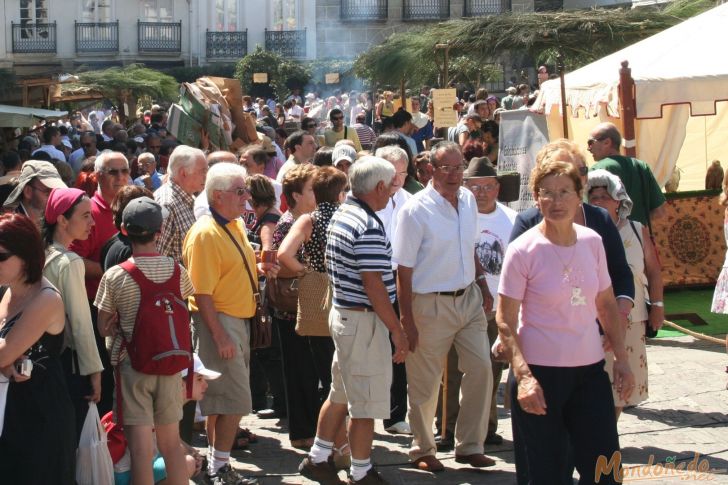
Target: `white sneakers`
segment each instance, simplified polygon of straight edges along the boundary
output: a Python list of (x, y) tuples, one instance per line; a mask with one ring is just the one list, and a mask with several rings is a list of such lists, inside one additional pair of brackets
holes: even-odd
[(399, 434), (410, 435), (412, 434), (411, 429), (409, 425), (406, 421), (400, 421), (384, 429), (386, 431), (393, 434)]

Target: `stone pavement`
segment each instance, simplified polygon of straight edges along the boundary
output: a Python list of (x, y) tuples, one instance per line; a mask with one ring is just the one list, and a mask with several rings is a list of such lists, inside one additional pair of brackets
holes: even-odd
[[(627, 472), (625, 482), (644, 481), (651, 483), (713, 483), (728, 484), (728, 375), (724, 372), (728, 361), (725, 346), (697, 340), (691, 337), (651, 340), (648, 346), (648, 355), (650, 398), (638, 407), (627, 410), (619, 420), (620, 441), (622, 448), (622, 462)], [(437, 454), (446, 466), (446, 472), (435, 474), (417, 471), (408, 466), (407, 452), (409, 438), (384, 432), (380, 421), (377, 425), (374, 445), (373, 460), (383, 477), (393, 484), (515, 484), (515, 468), (512, 449), (510, 415), (501, 407), (503, 384), (499, 391), (499, 432), (505, 438), (504, 445), (486, 448), (486, 454), (498, 460), (496, 466), (486, 470), (475, 470), (455, 462), (453, 453)], [(304, 456), (304, 452), (291, 448), (286, 431), (274, 420), (261, 420), (254, 417), (245, 417), (241, 424), (260, 436), (260, 440), (245, 451), (233, 452), (233, 465), (247, 474), (259, 476), (261, 485), (313, 483), (297, 475), (297, 466)], [(693, 472), (681, 477), (676, 474), (666, 475), (662, 467), (637, 466), (647, 464), (673, 464), (692, 470), (691, 462), (698, 466), (698, 470), (710, 468), (710, 473)]]

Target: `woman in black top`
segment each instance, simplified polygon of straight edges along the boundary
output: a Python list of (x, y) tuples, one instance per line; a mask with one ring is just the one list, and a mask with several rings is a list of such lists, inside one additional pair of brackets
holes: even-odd
[[(0, 475), (2, 482), (33, 485), (73, 484), (76, 441), (74, 411), (67, 389), (60, 358), (63, 349), (65, 318), (63, 302), (58, 292), (42, 275), (45, 256), (40, 234), (34, 223), (24, 215), (11, 213), (0, 216), (0, 336), (0, 392), (6, 393), (6, 406), (0, 419), (4, 419), (0, 443)], [(32, 370), (24, 376), (16, 367), (23, 359), (32, 362)]]

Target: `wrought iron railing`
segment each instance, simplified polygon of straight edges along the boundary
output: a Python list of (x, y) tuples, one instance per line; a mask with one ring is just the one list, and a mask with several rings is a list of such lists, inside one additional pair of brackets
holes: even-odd
[(341, 19), (347, 21), (356, 21), (363, 20), (367, 21), (378, 20), (386, 20), (388, 16), (388, 0), (341, 0)]
[(206, 56), (208, 59), (217, 58), (231, 59), (244, 57), (247, 53), (247, 29), (244, 31), (206, 31)]
[(148, 22), (138, 21), (138, 52), (143, 53), (181, 52), (181, 42), (182, 22)]
[(55, 21), (51, 23), (22, 22), (18, 24), (11, 22), (12, 40), (12, 49), (13, 53), (53, 53), (57, 52), (56, 25)]
[(75, 22), (75, 47), (77, 53), (90, 52), (90, 53), (103, 52), (119, 52), (119, 21), (112, 22), (84, 23)]
[(450, 18), (450, 0), (403, 0), (403, 7), (402, 17), (404, 21), (437, 20), (442, 20)]
[(271, 51), (276, 52), (284, 57), (293, 58), (306, 58), (306, 29), (300, 30), (293, 30), (281, 31), (265, 29), (265, 49)]
[(503, 13), (511, 10), (511, 0), (465, 0), (464, 13), (465, 17), (483, 16)]

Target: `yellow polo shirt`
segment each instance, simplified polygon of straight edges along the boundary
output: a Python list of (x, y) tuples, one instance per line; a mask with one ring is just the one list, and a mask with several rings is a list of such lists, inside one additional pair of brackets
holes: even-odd
[[(255, 313), (255, 303), (249, 277), (239, 253), (231, 239), (213, 216), (202, 216), (189, 230), (184, 240), (182, 257), (194, 288), (194, 293), (212, 296), (216, 311), (238, 318), (251, 318)], [(225, 223), (243, 250), (256, 285), (257, 279), (255, 253), (247, 238), (243, 221), (239, 218)], [(190, 311), (194, 312), (198, 311), (194, 297), (190, 297)], [(216, 214), (222, 223), (226, 221)]]

